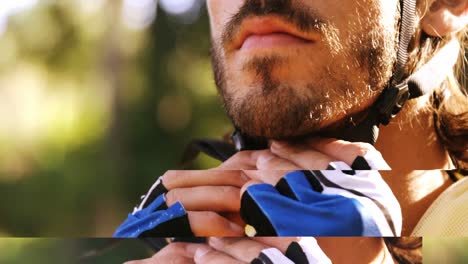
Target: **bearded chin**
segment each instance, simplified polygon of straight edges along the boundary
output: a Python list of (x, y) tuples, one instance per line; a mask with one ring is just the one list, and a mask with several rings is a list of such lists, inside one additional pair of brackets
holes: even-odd
[[(269, 139), (288, 139), (297, 137), (313, 135), (319, 133), (324, 136), (331, 135), (338, 131), (342, 133), (348, 118), (353, 125), (352, 115), (360, 114), (372, 104), (390, 79), (392, 66), (394, 61), (394, 52), (383, 45), (377, 47), (362, 45), (353, 50), (358, 50), (357, 54), (375, 54), (371, 56), (344, 57), (345, 62), (358, 61), (359, 68), (353, 64), (345, 64), (352, 67), (351, 71), (339, 63), (332, 63), (330, 67), (317, 69), (309, 74), (305, 73), (303, 78), (299, 83), (297, 78), (281, 74), (277, 69), (290, 69), (292, 61), (284, 60), (277, 56), (253, 58), (239, 69), (229, 71), (219, 43), (212, 41), (212, 62), (217, 89), (224, 103), (225, 110), (237, 128), (244, 133), (254, 137), (265, 137)], [(373, 43), (369, 40), (363, 43)]]
[[(233, 87), (226, 76), (226, 72), (218, 55), (221, 54), (212, 50), (212, 62), (217, 89), (223, 101), (225, 110), (235, 126), (244, 133), (254, 137), (264, 137), (270, 139), (288, 139), (314, 133), (319, 131), (324, 120), (329, 118), (328, 114), (324, 109), (333, 109), (330, 101), (323, 102), (324, 96), (319, 96), (310, 92), (318, 90), (311, 87), (295, 87), (284, 81), (272, 77), (272, 70), (281, 64), (280, 60), (274, 57), (251, 60), (243, 69), (256, 73), (255, 87)], [(245, 88), (243, 93), (238, 92)], [(309, 93), (303, 91), (309, 89)]]
[(293, 88), (285, 87), (276, 87), (273, 91), (269, 86), (271, 92), (267, 94), (253, 90), (243, 97), (236, 100), (229, 100), (233, 97), (225, 97), (225, 106), (229, 116), (233, 121), (236, 127), (246, 134), (257, 137), (265, 137), (271, 139), (284, 139), (298, 136), (304, 133), (310, 133), (319, 128), (320, 118), (310, 119), (313, 103), (297, 95)]

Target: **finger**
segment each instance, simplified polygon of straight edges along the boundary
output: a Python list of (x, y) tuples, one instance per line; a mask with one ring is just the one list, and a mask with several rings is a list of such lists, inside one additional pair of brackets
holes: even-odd
[(261, 251), (269, 247), (269, 246), (264, 244), (260, 242), (245, 238), (223, 238), (213, 237), (208, 240), (209, 245), (215, 249), (228, 255), (238, 260), (249, 263), (254, 259), (258, 257)]
[(298, 242), (300, 239), (300, 237), (254, 237), (252, 239), (268, 246), (269, 247), (274, 247), (278, 249), (283, 253), (286, 253), (286, 251), (292, 242)]
[(179, 242), (175, 242), (169, 244), (162, 249), (156, 254), (151, 258), (157, 258), (163, 256), (178, 256), (186, 258), (193, 259), (195, 255), (196, 250), (201, 247), (203, 246), (203, 244), (189, 243)]
[(356, 160), (360, 157), (375, 159), (377, 167), (374, 169), (385, 170), (390, 169), (379, 152), (371, 144), (360, 142), (350, 142), (341, 140), (326, 138), (314, 138), (309, 140), (308, 140), (307, 144), (312, 148), (329, 156), (338, 161), (342, 161), (352, 167)]
[(230, 211), (239, 211), (240, 207), (240, 188), (229, 186), (203, 186), (199, 187), (182, 188), (171, 190), (166, 194), (166, 202), (169, 207), (178, 202), (182, 203), (182, 204), (186, 210), (195, 211), (215, 211), (219, 212)]
[(200, 237), (218, 236), (233, 237), (238, 237), (244, 235), (244, 229), (240, 226), (230, 221), (216, 213), (211, 211), (201, 212), (189, 211), (188, 216), (191, 228), (195, 236)]
[(270, 150), (271, 148), (272, 153), (284, 159), (288, 160), (303, 169), (318, 170), (323, 170), (328, 168), (330, 162), (333, 161), (331, 157), (318, 151), (309, 148), (303, 145), (293, 145), (283, 142), (274, 141), (271, 145)]
[(194, 264), (193, 258), (189, 258), (178, 256), (170, 256), (166, 255), (168, 256), (159, 256), (155, 258), (147, 259), (136, 261), (125, 262), (124, 264), (163, 264), (167, 263), (178, 264)]
[(169, 190), (179, 188), (183, 188), (201, 186), (235, 186), (240, 187), (248, 181), (246, 177), (241, 174), (239, 170), (227, 170), (223, 171), (215, 170), (204, 170), (182, 171), (177, 171), (173, 170), (165, 173), (162, 177), (162, 181), (165, 187)]
[(123, 263), (125, 264), (149, 264), (151, 263), (151, 259), (141, 259), (143, 260), (139, 260), (127, 261)]
[(240, 151), (224, 162), (224, 163), (217, 167), (218, 170), (237, 170), (244, 169), (246, 170), (251, 169), (255, 169), (256, 167), (255, 162), (255, 158), (251, 155), (255, 155), (256, 151)]
[[(250, 170), (252, 171), (244, 171), (244, 172), (247, 176), (253, 180), (258, 182), (267, 183), (272, 185), (276, 185), (276, 184), (283, 176), (289, 172), (291, 171), (289, 170), (254, 170), (256, 171)], [(244, 183), (243, 188), (245, 185)]]
[(195, 263), (212, 264), (217, 264), (221, 263), (226, 264), (240, 264), (244, 262), (239, 261), (224, 253), (214, 250), (209, 247), (204, 247), (206, 248), (201, 248), (196, 252), (195, 257)]
[(239, 212), (221, 212), (220, 215), (225, 218), (234, 223), (235, 223), (240, 226), (245, 226), (245, 223), (241, 216)]
[(293, 162), (291, 161), (276, 155), (269, 151), (264, 151), (257, 156), (256, 165), (256, 166), (258, 170), (296, 170), (301, 168)]

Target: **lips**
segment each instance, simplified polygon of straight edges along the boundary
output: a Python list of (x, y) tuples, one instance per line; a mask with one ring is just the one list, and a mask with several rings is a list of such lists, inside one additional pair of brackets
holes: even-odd
[(264, 35), (257, 35), (259, 34), (251, 35), (246, 38), (242, 45), (239, 49), (242, 50), (249, 50), (267, 48), (271, 48), (275, 47), (284, 46), (295, 45), (303, 43), (308, 43), (308, 41), (286, 33), (274, 32), (276, 33), (272, 33)]
[(315, 41), (316, 37), (311, 34), (306, 33), (299, 30), (293, 25), (281, 19), (273, 17), (255, 17), (246, 19), (242, 24), (239, 32), (234, 39), (231, 46), (231, 49), (238, 50), (246, 50), (277, 47), (290, 45), (294, 45), (312, 43)]

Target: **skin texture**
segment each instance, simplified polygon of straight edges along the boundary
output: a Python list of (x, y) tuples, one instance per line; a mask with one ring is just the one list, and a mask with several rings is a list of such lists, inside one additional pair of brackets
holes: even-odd
[[(342, 122), (349, 114), (359, 112), (374, 101), (390, 78), (395, 56), (396, 41), (397, 7), (396, 2), (363, 0), (359, 1), (287, 1), (273, 0), (261, 1), (252, 0), (240, 1), (207, 1), (211, 22), (213, 53), (213, 63), (217, 87), (224, 101), (227, 112), (238, 128), (251, 135), (278, 139), (313, 133), (331, 124)], [(262, 49), (244, 50), (236, 48), (243, 31), (251, 19), (260, 17), (271, 21), (265, 23), (287, 23), (288, 30), (302, 32), (310, 42), (301, 45), (277, 46)]]
[[(206, 264), (215, 263), (249, 263), (260, 254), (263, 249), (274, 247), (278, 249), (284, 254), (291, 242), (300, 240), (300, 238), (289, 237), (279, 238), (270, 238), (266, 237), (253, 239), (237, 238), (225, 238), (213, 237), (208, 240), (208, 245), (181, 243), (172, 243), (157, 254), (151, 258), (140, 260), (127, 262), (124, 264), (144, 264), (177, 263), (183, 264), (200, 263)], [(386, 250), (382, 240), (377, 238), (318, 238), (317, 240), (321, 246), (322, 250), (328, 255), (333, 263), (394, 263), (390, 253)], [(339, 255), (328, 254), (338, 247), (343, 254)], [(361, 247), (366, 247), (368, 251), (363, 251)], [(356, 254), (356, 252), (361, 252), (364, 254)]]
[(457, 32), (465, 28), (468, 23), (468, 2), (463, 0), (438, 0), (432, 2), (430, 6), (429, 11), (424, 18), (423, 23), (423, 27), (424, 31), (433, 36), (443, 36), (455, 32)]
[[(251, 134), (277, 139), (315, 132), (332, 124), (339, 124), (350, 114), (363, 110), (373, 102), (390, 77), (394, 58), (397, 11), (397, 1), (378, 0), (331, 1), (291, 1), (207, 0), (211, 23), (216, 83), (230, 116), (238, 127)], [(172, 171), (164, 175), (163, 182), (169, 190), (169, 204), (181, 199), (189, 212), (190, 221), (196, 235), (236, 235), (243, 224), (238, 215), (240, 194), (248, 185), (259, 182), (274, 184), (289, 170), (304, 169), (324, 169), (329, 162), (337, 159), (348, 163), (373, 148), (367, 145), (326, 139), (310, 138), (300, 145), (272, 140), (271, 149), (254, 152), (240, 152), (214, 170), (196, 172)], [(436, 139), (434, 127), (428, 126), (431, 114), (424, 111), (413, 112), (428, 99), (423, 97), (407, 105), (390, 125), (381, 129), (379, 140), (375, 146), (392, 170), (380, 172), (401, 204), (403, 216), (403, 235), (410, 235), (411, 231), (424, 212), (437, 196), (450, 185), (450, 180), (441, 171), (415, 171), (415, 169), (433, 170), (448, 169), (451, 164), (446, 152)], [(245, 51), (238, 50), (239, 32), (244, 19), (255, 14), (267, 14), (276, 19), (285, 19), (285, 15), (278, 11), (286, 8), (297, 11), (299, 6), (310, 14), (305, 18), (317, 18), (320, 23), (313, 21), (314, 31), (296, 19), (288, 27), (306, 29), (312, 41), (301, 45), (283, 46)], [(284, 240), (256, 241), (238, 238), (234, 240), (218, 241), (211, 239), (207, 245), (171, 245), (151, 258), (138, 263), (245, 263), (246, 252), (251, 249), (247, 255), (249, 259), (267, 245), (284, 250)], [(393, 262), (381, 238), (320, 238), (318, 243), (334, 263), (353, 263), (351, 256), (365, 263), (389, 263)], [(451, 35), (467, 26), (468, 0), (430, 0), (427, 7), (419, 0), (420, 11), (425, 14), (420, 24), (424, 31), (433, 36)], [(206, 221), (214, 222), (213, 227), (205, 225)], [(209, 192), (216, 193), (215, 199)], [(199, 214), (206, 218), (196, 218)]]

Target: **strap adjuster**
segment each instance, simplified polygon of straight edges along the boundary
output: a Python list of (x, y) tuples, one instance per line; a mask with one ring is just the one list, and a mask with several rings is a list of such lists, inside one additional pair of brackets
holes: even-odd
[(232, 135), (231, 137), (237, 151), (252, 150), (259, 150), (268, 149), (268, 141), (266, 138), (256, 137), (252, 137), (242, 133), (239, 129), (236, 129)]
[(408, 100), (410, 96), (408, 84), (406, 81), (403, 82), (385, 90), (382, 95), (378, 103), (377, 102), (377, 107), (380, 117), (380, 123), (387, 125), (390, 121), (393, 118), (400, 112), (404, 105)]

